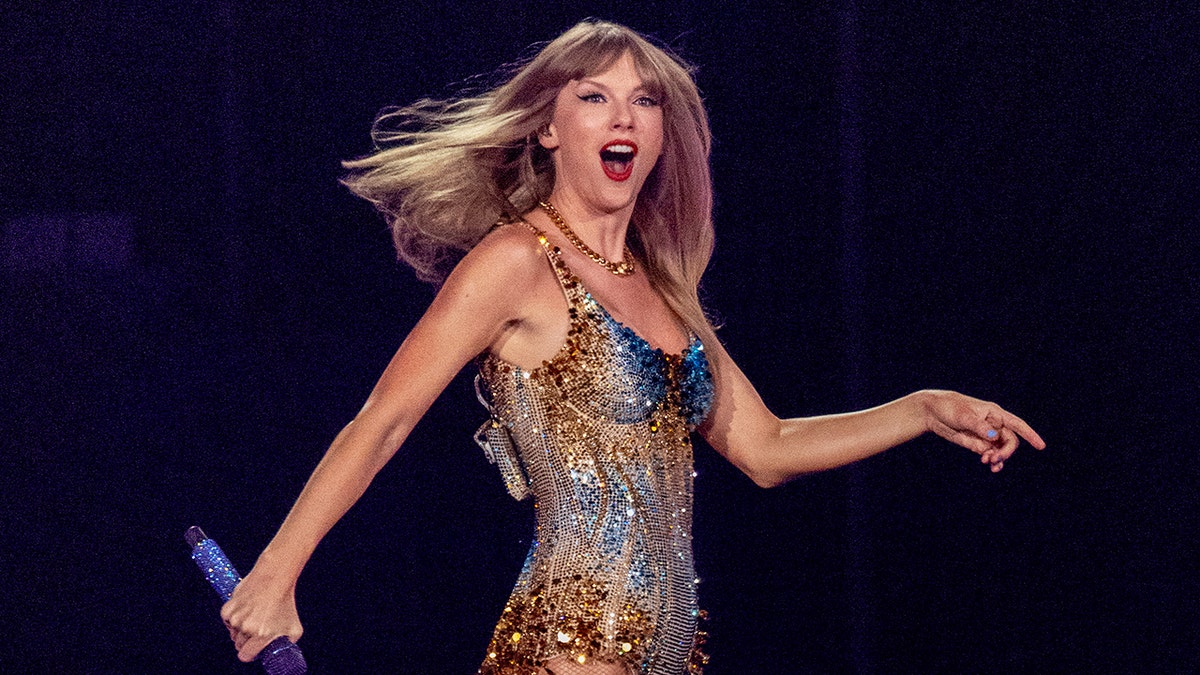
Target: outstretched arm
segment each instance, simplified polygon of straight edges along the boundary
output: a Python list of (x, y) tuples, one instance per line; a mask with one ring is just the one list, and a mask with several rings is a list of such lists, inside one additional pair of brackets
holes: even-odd
[(433, 303), (396, 352), (360, 412), (338, 435), (314, 471), (279, 530), (221, 612), (242, 661), (250, 661), (273, 639), (281, 634), (298, 641), (302, 632), (293, 596), (299, 575), (320, 540), (360, 497), (379, 470), (389, 461), (436, 397), (468, 361), (492, 345), (520, 331), (529, 288), (541, 278), (552, 278), (539, 245), (526, 233), (498, 232), (481, 243), (461, 262), (443, 286)]
[(771, 487), (803, 474), (842, 466), (881, 452), (930, 431), (979, 454), (982, 461), (998, 472), (1023, 439), (1040, 450), (1046, 443), (1023, 420), (994, 404), (949, 391), (920, 391), (875, 408), (851, 413), (804, 418), (780, 419), (768, 410), (757, 392), (720, 344), (705, 349), (716, 365), (715, 400), (711, 412), (699, 431), (712, 446), (760, 486)]

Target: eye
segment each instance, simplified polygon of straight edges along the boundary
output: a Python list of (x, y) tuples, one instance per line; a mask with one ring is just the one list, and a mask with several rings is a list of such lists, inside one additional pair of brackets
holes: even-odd
[(587, 94), (579, 95), (578, 98), (583, 101), (591, 103), (602, 103), (606, 101), (605, 97), (599, 93), (591, 93)]
[(647, 95), (643, 95), (634, 100), (635, 105), (646, 107), (657, 107), (659, 103), (658, 99)]

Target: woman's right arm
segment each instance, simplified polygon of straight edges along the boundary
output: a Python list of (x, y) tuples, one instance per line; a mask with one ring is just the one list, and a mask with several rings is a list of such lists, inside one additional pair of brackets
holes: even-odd
[(437, 396), (468, 361), (502, 339), (521, 339), (528, 290), (550, 272), (539, 244), (528, 233), (506, 228), (487, 237), (458, 264), (424, 315), (397, 350), (359, 413), (337, 436), (307, 482), (283, 524), (221, 612), (242, 661), (250, 661), (274, 638), (283, 634), (297, 641), (303, 632), (295, 607), (294, 591), (301, 572), (320, 540), (360, 497), (376, 474), (390, 459)]

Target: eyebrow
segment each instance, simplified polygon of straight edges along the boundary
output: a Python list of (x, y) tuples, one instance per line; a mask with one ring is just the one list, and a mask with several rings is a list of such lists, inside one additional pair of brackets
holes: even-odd
[[(589, 77), (584, 77), (575, 81), (579, 84), (589, 84), (606, 90), (611, 91), (609, 87), (600, 82)], [(632, 91), (636, 93), (650, 94), (650, 88), (643, 82), (641, 82), (639, 78), (639, 85)]]

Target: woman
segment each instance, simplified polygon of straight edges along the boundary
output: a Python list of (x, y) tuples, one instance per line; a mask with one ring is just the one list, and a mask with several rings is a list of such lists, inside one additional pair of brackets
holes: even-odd
[(479, 97), (446, 104), (424, 103), (396, 114), (419, 128), (380, 135), (388, 148), (349, 164), (348, 187), (376, 204), (390, 221), (400, 256), (432, 281), (455, 250), (465, 250), (427, 312), (404, 341), (356, 418), (338, 435), (271, 543), (222, 612), (242, 659), (249, 660), (276, 635), (301, 636), (294, 598), (296, 579), (318, 542), (356, 500), (453, 376), (469, 361), (479, 357), (480, 395), (492, 414), (477, 436), (516, 497), (534, 496), (538, 528), (529, 556), (485, 654), (481, 674), (553, 674), (698, 673), (703, 663), (691, 551), (692, 429), (762, 487), (777, 485), (801, 474), (841, 466), (932, 431), (977, 453), (998, 472), (1023, 438), (1039, 449), (1045, 444), (1023, 421), (993, 404), (951, 392), (923, 391), (863, 412), (783, 421), (771, 414), (715, 336), (698, 302), (697, 286), (712, 249), (709, 132), (698, 93), (686, 67), (627, 28), (603, 22), (582, 22), (552, 42), (501, 86)]

